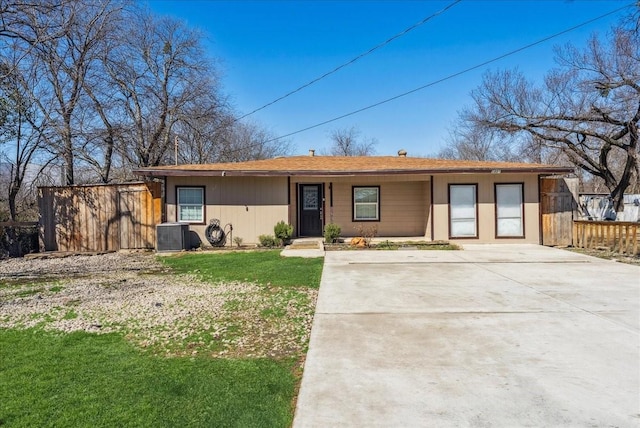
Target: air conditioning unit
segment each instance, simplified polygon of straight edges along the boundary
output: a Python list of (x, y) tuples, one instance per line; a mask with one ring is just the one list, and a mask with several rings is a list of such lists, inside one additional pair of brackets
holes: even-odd
[(157, 239), (156, 244), (156, 249), (158, 252), (167, 251), (180, 251), (188, 249), (189, 245), (188, 241), (189, 225), (181, 223), (161, 223), (156, 226)]

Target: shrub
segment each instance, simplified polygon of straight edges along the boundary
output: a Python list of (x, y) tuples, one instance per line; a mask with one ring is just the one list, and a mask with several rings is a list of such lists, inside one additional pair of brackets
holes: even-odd
[(364, 238), (365, 244), (366, 247), (370, 247), (372, 238), (373, 238), (377, 235), (378, 229), (377, 224), (372, 224), (366, 225), (362, 224), (355, 227), (359, 236)]
[(233, 242), (238, 246), (236, 247), (241, 247), (241, 246), (243, 242), (243, 238), (242, 238), (238, 236), (233, 238)]
[(279, 246), (280, 242), (277, 238), (272, 235), (261, 235), (259, 236), (260, 246), (263, 247), (274, 247)]
[(288, 224), (283, 221), (279, 221), (274, 227), (274, 234), (277, 239), (285, 243), (289, 241), (293, 234), (293, 226)]
[(339, 236), (340, 236), (341, 232), (341, 228), (338, 224), (330, 223), (325, 225), (324, 232), (324, 239), (325, 243), (333, 243), (337, 242)]

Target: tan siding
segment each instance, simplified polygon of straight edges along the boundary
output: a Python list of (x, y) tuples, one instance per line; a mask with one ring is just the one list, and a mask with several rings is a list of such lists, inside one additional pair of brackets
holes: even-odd
[[(478, 202), (479, 238), (470, 240), (460, 240), (460, 242), (518, 242), (539, 243), (539, 198), (537, 174), (504, 174), (460, 174), (434, 175), (432, 185), (429, 176), (423, 175), (336, 177), (292, 177), (289, 186), (291, 204), (287, 205), (287, 177), (169, 177), (167, 184), (167, 221), (176, 221), (175, 202), (175, 185), (206, 186), (206, 222), (213, 218), (219, 218), (222, 224), (233, 223), (234, 235), (242, 237), (246, 243), (255, 243), (260, 234), (273, 234), (273, 226), (277, 221), (284, 220), (294, 225), (294, 233), (297, 233), (297, 187), (299, 183), (322, 184), (325, 192), (324, 211), (325, 223), (333, 222), (340, 225), (344, 236), (354, 236), (358, 225), (377, 224), (379, 236), (421, 236), (436, 240), (448, 240), (448, 183), (478, 183)], [(525, 238), (495, 239), (495, 183), (513, 183), (524, 182)], [(354, 185), (380, 185), (381, 210), (379, 222), (352, 222), (352, 189)], [(205, 243), (204, 231), (206, 224), (190, 226)], [(433, 218), (430, 217), (431, 184), (433, 187)], [(333, 195), (333, 207), (330, 206), (331, 186)], [(431, 237), (431, 221), (435, 233)]]
[(210, 220), (215, 218), (220, 220), (222, 226), (231, 223), (233, 227), (233, 237), (241, 237), (244, 243), (254, 244), (259, 242), (258, 237), (263, 234), (273, 234), (273, 227), (279, 221), (289, 222), (288, 214), (286, 177), (168, 177), (166, 197), (167, 205), (167, 221), (176, 221), (176, 186), (205, 186), (205, 225), (190, 225), (190, 229), (196, 233), (203, 244), (209, 245), (205, 235), (205, 230)]
[[(397, 176), (377, 177), (373, 176), (353, 177), (316, 178), (310, 177), (292, 180), (291, 187), (292, 202), (289, 212), (293, 224), (297, 227), (297, 204), (296, 193), (297, 185), (301, 183), (324, 184), (325, 194), (325, 224), (332, 222), (338, 224), (342, 230), (342, 237), (354, 236), (358, 234), (358, 226), (366, 226), (375, 225), (378, 229), (378, 236), (429, 236), (427, 231), (429, 207), (429, 176)], [(353, 222), (352, 186), (371, 185), (380, 186), (380, 222)], [(330, 204), (331, 198), (330, 184), (333, 192), (333, 208)]]
[[(478, 239), (462, 239), (458, 242), (504, 243), (515, 242), (539, 243), (539, 207), (538, 176), (534, 174), (460, 174), (456, 175), (442, 175), (434, 176), (434, 240), (449, 240), (448, 184), (459, 183), (478, 184)], [(525, 238), (495, 239), (495, 196), (494, 183), (519, 183), (524, 183), (524, 224)], [(458, 241), (452, 238), (453, 242)]]

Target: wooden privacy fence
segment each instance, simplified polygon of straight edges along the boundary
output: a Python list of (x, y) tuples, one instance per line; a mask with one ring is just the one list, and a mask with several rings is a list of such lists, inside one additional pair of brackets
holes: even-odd
[(46, 251), (106, 251), (128, 249), (154, 248), (156, 241), (155, 226), (161, 222), (162, 209), (161, 202), (161, 184), (156, 182), (98, 185), (55, 187), (39, 187), (38, 192), (38, 201), (40, 213), (40, 245)]
[(541, 241), (543, 245), (552, 246), (567, 246), (572, 244), (572, 223), (577, 207), (578, 187), (579, 183), (577, 178), (557, 177), (553, 176), (540, 178), (540, 209)]
[(577, 220), (574, 223), (574, 229), (573, 238), (575, 247), (588, 249), (601, 248), (606, 248), (610, 250), (621, 254), (634, 255), (640, 254), (640, 249), (638, 244), (640, 228), (640, 224), (636, 222), (593, 221)]

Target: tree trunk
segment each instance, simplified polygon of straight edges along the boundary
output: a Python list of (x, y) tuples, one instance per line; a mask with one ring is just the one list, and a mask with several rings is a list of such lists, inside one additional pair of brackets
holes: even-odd
[(73, 164), (74, 160), (74, 155), (72, 147), (67, 146), (64, 150), (63, 157), (65, 165), (64, 167), (65, 173), (65, 185), (71, 185), (75, 184), (74, 181), (74, 168)]

